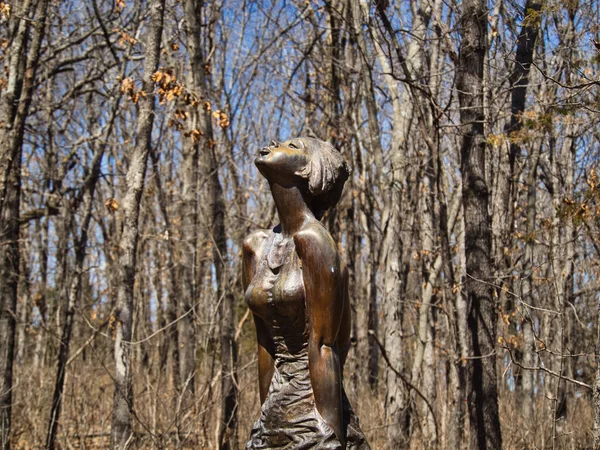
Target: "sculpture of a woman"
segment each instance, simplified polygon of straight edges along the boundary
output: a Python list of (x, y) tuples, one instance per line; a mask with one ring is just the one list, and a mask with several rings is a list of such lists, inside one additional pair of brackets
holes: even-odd
[(350, 345), (350, 310), (347, 285), (347, 271), (339, 256), (335, 242), (320, 221), (324, 212), (339, 201), (348, 173), (347, 167), (340, 153), (327, 143), (313, 138), (297, 138), (263, 148), (254, 163), (269, 183), (281, 223), (272, 230), (260, 230), (253, 233), (243, 242), (243, 281), (246, 300), (253, 314), (257, 333), (260, 400), (262, 404), (260, 417), (253, 427), (246, 449), (289, 449), (366, 450), (370, 449), (346, 397), (343, 386), (343, 367)]

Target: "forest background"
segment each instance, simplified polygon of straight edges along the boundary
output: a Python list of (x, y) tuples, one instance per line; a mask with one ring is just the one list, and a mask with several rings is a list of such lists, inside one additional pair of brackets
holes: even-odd
[(349, 268), (354, 342), (346, 366), (345, 387), (374, 449), (425, 448), (581, 448), (600, 447), (600, 382), (597, 375), (600, 182), (596, 175), (600, 152), (598, 69), (600, 62), (599, 0), (389, 0), (89, 0), (17, 0), (0, 3), (0, 437), (2, 448), (242, 448), (259, 411), (254, 326), (245, 303), (240, 280), (240, 243), (251, 230), (274, 226), (277, 218), (267, 185), (252, 164), (259, 149), (272, 140), (305, 135), (330, 141), (342, 152), (352, 171), (340, 204), (323, 219)]

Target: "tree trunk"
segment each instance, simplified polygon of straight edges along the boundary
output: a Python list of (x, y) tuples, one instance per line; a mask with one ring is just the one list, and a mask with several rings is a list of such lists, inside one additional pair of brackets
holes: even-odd
[[(436, 377), (431, 373), (426, 373), (426, 364), (431, 368), (431, 361), (425, 361), (426, 357), (432, 358), (432, 342), (434, 331), (432, 327), (432, 307), (434, 299), (434, 290), (442, 265), (442, 259), (440, 254), (435, 260), (436, 265), (434, 267), (434, 218), (431, 174), (421, 174), (422, 181), (419, 190), (420, 195), (419, 208), (420, 249), (419, 256), (421, 267), (423, 286), (421, 290), (421, 301), (419, 306), (418, 337), (411, 375), (412, 384), (419, 385), (423, 393), (433, 391), (433, 381)], [(436, 439), (435, 429), (432, 436), (433, 419), (426, 405), (417, 402), (422, 419), (420, 428), (422, 432), (418, 439), (428, 449)], [(427, 398), (428, 402), (433, 403), (434, 398)], [(415, 395), (411, 393), (413, 400)]]
[[(525, 109), (526, 96), (529, 83), (529, 74), (537, 39), (541, 19), (536, 16), (532, 16), (540, 11), (542, 4), (541, 0), (527, 0), (524, 7), (524, 15), (526, 19), (518, 37), (514, 68), (510, 76), (511, 90), (511, 112), (510, 123), (506, 130), (509, 134), (517, 132), (522, 128), (522, 114)], [(518, 141), (512, 140), (510, 144), (509, 157), (509, 186), (507, 206), (510, 219), (513, 219), (512, 207), (516, 194), (515, 166), (517, 157), (521, 151)], [(512, 227), (513, 220), (510, 220), (508, 225)]]
[[(385, 267), (384, 280), (384, 295), (382, 300), (384, 337), (391, 364), (396, 370), (400, 370), (402, 365), (402, 294), (407, 288), (403, 284), (401, 267), (409, 252), (412, 226), (411, 221), (415, 220), (416, 206), (404, 200), (410, 198), (411, 180), (406, 171), (410, 132), (415, 123), (425, 127), (429, 126), (418, 104), (427, 105), (428, 100), (417, 93), (412, 84), (421, 84), (424, 61), (424, 43), (431, 14), (431, 5), (412, 1), (411, 6), (413, 23), (411, 33), (413, 37), (408, 45), (405, 58), (401, 53), (401, 48), (386, 11), (385, 1), (377, 5), (377, 14), (383, 25), (381, 36), (376, 32), (376, 28), (370, 24), (369, 30), (382, 71), (391, 97), (393, 109), (393, 125), (391, 143), (391, 175), (389, 195), (385, 197), (385, 207), (383, 213), (384, 235), (381, 266)], [(390, 448), (395, 448), (408, 438), (406, 426), (408, 419), (405, 395), (394, 371), (389, 368), (386, 372), (386, 404), (390, 406), (386, 410), (388, 425), (387, 432)], [(360, 2), (363, 17), (369, 17), (369, 5), (364, 0)], [(404, 85), (401, 93), (396, 73), (403, 75), (408, 82)], [(376, 112), (369, 110), (368, 120), (372, 120), (377, 117)], [(387, 47), (390, 43), (395, 55), (390, 56)]]
[[(534, 144), (535, 150), (529, 161), (529, 175), (527, 179), (527, 216), (525, 258), (522, 277), (522, 296), (525, 309), (524, 313), (523, 332), (524, 344), (523, 363), (524, 367), (534, 367), (535, 347), (534, 331), (536, 314), (533, 309), (535, 301), (533, 293), (534, 264), (536, 233), (536, 226), (537, 170), (542, 142)], [(533, 416), (533, 400), (534, 396), (533, 371), (525, 370), (522, 374), (522, 385), (521, 383), (523, 415), (525, 423), (530, 423)]]
[(484, 0), (464, 0), (462, 7), (460, 26), (461, 39), (457, 80), (457, 88), (460, 105), (460, 117), (462, 126), (461, 167), (465, 229), (466, 269), (467, 274), (466, 289), (471, 352), (468, 364), (468, 396), (471, 430), (471, 448), (486, 450), (501, 448), (501, 434), (499, 417), (495, 351), (496, 337), (496, 308), (490, 275), (494, 273), (491, 255), (491, 218), (488, 211), (489, 191), (485, 171), (486, 142), (484, 136), (485, 113), (484, 108), (483, 65), (486, 52), (487, 10)]
[(75, 240), (75, 262), (73, 270), (73, 274), (67, 294), (67, 304), (62, 327), (57, 366), (57, 372), (46, 441), (46, 449), (51, 450), (55, 448), (56, 438), (60, 417), (67, 362), (69, 358), (69, 353), (76, 305), (81, 295), (82, 287), (82, 276), (84, 270), (89, 228), (94, 210), (94, 196), (98, 179), (101, 173), (101, 166), (107, 143), (111, 133), (119, 101), (118, 99), (113, 109), (113, 114), (106, 131), (104, 141), (97, 150), (92, 161), (89, 173), (83, 184), (84, 217), (81, 226), (81, 232)]
[(114, 397), (111, 438), (111, 449), (126, 449), (132, 440), (131, 412), (133, 408), (133, 392), (131, 368), (131, 349), (133, 312), (137, 246), (139, 232), (138, 227), (139, 213), (148, 156), (150, 150), (154, 117), (154, 83), (151, 78), (158, 68), (160, 53), (165, 0), (153, 0), (149, 3), (150, 19), (146, 45), (143, 80), (143, 91), (148, 94), (141, 97), (137, 126), (136, 143), (130, 158), (130, 164), (127, 174), (127, 190), (123, 203), (123, 229), (119, 245), (120, 251), (118, 267), (119, 273), (119, 281), (115, 315), (116, 319)]
[[(530, 17), (541, 10), (541, 1), (535, 0), (527, 0), (524, 7), (524, 16), (529, 19), (525, 21), (518, 38), (515, 64), (510, 77), (511, 89), (511, 118), (506, 130), (509, 134), (518, 132), (522, 127), (522, 115), (525, 109), (526, 96), (529, 82), (529, 74), (537, 39), (540, 19)], [(534, 301), (531, 282), (534, 256), (535, 231), (537, 166), (540, 148), (531, 158), (527, 183), (527, 223), (525, 261), (522, 285), (523, 299), (526, 305), (533, 305)], [(516, 195), (515, 165), (521, 149), (517, 139), (510, 139), (509, 160), (509, 184), (506, 203), (507, 221), (508, 228), (506, 232), (507, 239), (512, 240), (514, 220), (513, 206)], [(523, 362), (526, 367), (533, 367), (534, 337), (533, 329), (535, 316), (533, 310), (528, 309), (523, 324), (524, 347)], [(533, 412), (533, 373), (529, 371), (523, 371), (521, 375), (521, 382), (523, 414), (526, 423), (530, 423)], [(508, 244), (507, 248), (512, 248), (512, 244)]]
[[(16, 310), (18, 319), (17, 329), (15, 362), (18, 366), (22, 366), (24, 362), (26, 350), (25, 336), (29, 325), (31, 305), (30, 302), (31, 295), (30, 288), (30, 271), (28, 257), (29, 252), (26, 246), (20, 247), (20, 263), (19, 276), (18, 301)], [(20, 381), (17, 378), (17, 383)]]
[[(22, 135), (18, 137), (18, 131), (15, 127), (16, 118), (24, 75), (23, 70), (25, 56), (29, 34), (31, 7), (31, 0), (26, 0), (21, 7), (11, 15), (16, 24), (10, 27), (12, 32), (8, 60), (8, 79), (6, 89), (2, 94), (0, 106), (0, 135), (1, 139), (0, 154), (0, 213), (9, 200), (7, 196), (7, 191), (13, 169), (12, 164), (17, 163), (21, 150), (20, 144), (15, 147), (14, 143), (22, 139)], [(13, 140), (13, 136), (18, 139)]]
[(597, 303), (596, 310), (596, 331), (595, 354), (596, 369), (595, 378), (593, 386), (593, 408), (594, 412), (593, 435), (593, 446), (594, 450), (600, 450), (600, 303)]
[(7, 179), (9, 189), (2, 203), (1, 215), (0, 244), (0, 298), (2, 302), (0, 313), (0, 373), (2, 377), (0, 387), (0, 441), (3, 449), (10, 449), (11, 410), (12, 406), (14, 347), (15, 340), (17, 292), (19, 273), (19, 211), (21, 158), (19, 153), (17, 158)]
[[(202, 162), (207, 172), (207, 197), (212, 217), (208, 224), (209, 235), (213, 241), (213, 262), (216, 276), (221, 358), (221, 413), (219, 427), (219, 449), (229, 450), (237, 447), (237, 384), (235, 380), (235, 369), (237, 361), (237, 349), (234, 337), (235, 327), (234, 295), (231, 291), (230, 278), (228, 271), (227, 235), (225, 225), (225, 199), (219, 175), (219, 167), (210, 112), (203, 109), (197, 109), (194, 113), (195, 128), (202, 132), (201, 138), (193, 144), (198, 146), (202, 143)], [(201, 41), (202, 13), (207, 14), (208, 9), (203, 10), (202, 3), (191, 0), (186, 0), (184, 4), (188, 50), (191, 62), (192, 79), (194, 91), (204, 101), (210, 98), (207, 68), (209, 63), (205, 58)], [(214, 5), (215, 10), (211, 11), (214, 15), (218, 10), (218, 5)]]
[[(174, 246), (174, 231), (171, 223), (171, 219), (167, 207), (168, 202), (166, 194), (163, 188), (162, 178), (159, 169), (159, 157), (157, 153), (152, 150), (151, 155), (158, 199), (158, 204), (164, 224), (165, 229), (164, 231), (166, 251), (164, 265), (167, 269), (166, 284), (167, 298), (166, 317), (166, 321), (169, 325), (167, 332), (168, 336), (165, 348), (168, 348), (168, 354), (162, 355), (161, 358), (170, 359), (171, 375), (171, 384), (175, 393), (173, 401), (174, 406), (173, 411), (178, 417), (178, 410), (179, 398), (181, 394), (181, 384), (179, 348), (179, 329), (176, 322), (179, 308), (180, 291), (177, 281), (177, 274), (174, 255), (175, 251)], [(175, 423), (179, 430), (179, 421), (177, 417)]]
[(26, 53), (30, 22), (29, 18), (30, 2), (26, 1), (18, 13), (22, 14), (18, 21), (18, 30), (12, 44), (10, 53), (8, 83), (0, 105), (0, 271), (0, 448), (10, 449), (10, 438), (13, 378), (13, 367), (15, 339), (17, 292), (19, 276), (19, 217), (21, 186), (21, 169), (22, 149), (25, 126), (33, 93), (41, 45), (45, 30), (48, 0), (42, 0), (37, 4), (34, 29), (29, 48)]
[[(179, 316), (186, 315), (178, 324), (179, 355), (172, 355), (179, 357), (179, 372), (177, 382), (177, 392), (180, 397), (179, 403), (182, 410), (186, 410), (194, 404), (196, 361), (196, 340), (195, 313), (189, 310), (195, 310), (198, 294), (196, 283), (197, 264), (198, 212), (198, 167), (200, 147), (195, 143), (197, 139), (193, 138), (186, 142), (183, 152), (181, 172), (182, 172), (181, 207), (180, 212), (181, 222), (180, 241), (178, 259), (179, 290), (180, 298), (175, 298), (175, 291), (171, 294), (170, 302), (177, 311)], [(196, 128), (196, 116), (192, 115), (192, 125)]]
[(34, 373), (39, 371), (44, 365), (46, 343), (45, 339), (46, 333), (45, 331), (48, 325), (47, 316), (47, 292), (48, 270), (48, 239), (50, 218), (47, 214), (41, 227), (40, 258), (40, 286), (38, 292), (35, 294), (34, 299), (39, 312), (40, 321), (35, 338), (35, 346), (33, 358), (33, 369)]

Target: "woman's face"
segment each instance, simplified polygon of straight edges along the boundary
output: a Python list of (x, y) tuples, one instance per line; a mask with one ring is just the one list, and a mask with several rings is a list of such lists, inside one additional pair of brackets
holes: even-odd
[(260, 150), (259, 154), (255, 160), (255, 164), (259, 171), (268, 181), (277, 183), (283, 185), (292, 185), (297, 183), (301, 179), (296, 173), (303, 169), (308, 164), (308, 154), (304, 142), (300, 139), (293, 139), (280, 143), (273, 141), (271, 145)]

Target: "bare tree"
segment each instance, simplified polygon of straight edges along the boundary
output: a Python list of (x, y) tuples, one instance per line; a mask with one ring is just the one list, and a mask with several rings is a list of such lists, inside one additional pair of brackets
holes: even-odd
[(111, 448), (126, 449), (134, 438), (132, 429), (133, 393), (131, 366), (131, 352), (134, 294), (136, 271), (137, 246), (139, 233), (138, 224), (141, 200), (148, 156), (151, 148), (155, 99), (153, 78), (159, 64), (165, 4), (165, 0), (153, 0), (148, 3), (149, 15), (149, 25), (146, 46), (142, 87), (143, 94), (141, 99), (136, 129), (136, 142), (130, 157), (130, 165), (127, 172), (127, 189), (123, 203), (123, 230), (120, 241), (119, 270), (119, 282), (116, 306), (115, 369), (115, 384), (111, 440)]
[(83, 202), (84, 217), (82, 221), (80, 233), (75, 240), (74, 248), (75, 252), (74, 275), (67, 290), (67, 298), (65, 316), (62, 326), (60, 344), (58, 356), (56, 379), (46, 442), (46, 448), (51, 450), (55, 448), (56, 438), (62, 404), (67, 362), (68, 361), (76, 307), (82, 292), (82, 281), (89, 231), (93, 213), (94, 199), (96, 188), (100, 175), (100, 171), (108, 140), (111, 136), (115, 117), (122, 97), (118, 95), (113, 106), (112, 115), (104, 134), (103, 140), (95, 146), (95, 153), (78, 198), (76, 199), (77, 203)]
[(489, 189), (485, 171), (486, 140), (484, 134), (485, 113), (483, 108), (484, 94), (483, 80), (487, 33), (487, 16), (485, 3), (479, 0), (468, 0), (463, 2), (460, 23), (461, 40), (457, 73), (457, 87), (461, 110), (460, 115), (462, 130), (461, 157), (461, 168), (465, 230), (466, 274), (466, 289), (471, 352), (468, 370), (469, 383), (467, 388), (471, 428), (471, 448), (488, 449), (501, 447), (502, 440), (499, 417), (497, 380), (495, 356), (497, 317), (493, 286), (490, 274), (494, 274), (491, 250), (491, 218), (488, 211)]
[[(0, 359), (0, 444), (5, 449), (10, 448), (11, 415), (13, 388), (13, 362), (14, 362), (17, 295), (17, 289), (19, 277), (19, 240), (22, 149), (26, 122), (35, 86), (35, 81), (47, 17), (48, 1), (42, 0), (33, 8), (30, 1), (24, 2), (18, 12), (20, 18), (14, 18), (12, 25), (16, 30), (15, 36), (11, 36), (12, 44), (10, 55), (9, 78), (0, 105), (0, 142), (0, 230), (0, 346), (2, 353)], [(35, 25), (32, 32), (29, 18), (32, 8), (35, 9)]]

